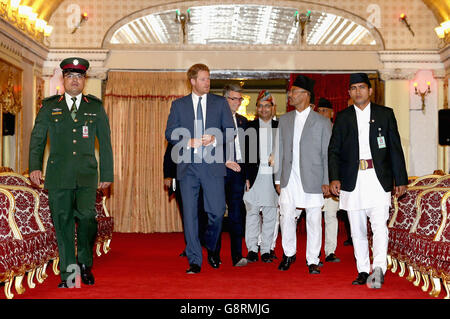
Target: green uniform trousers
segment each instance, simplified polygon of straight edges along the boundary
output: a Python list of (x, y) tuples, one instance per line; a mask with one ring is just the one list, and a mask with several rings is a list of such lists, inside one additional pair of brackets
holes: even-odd
[[(50, 209), (56, 233), (60, 260), (60, 264), (61, 280), (66, 280), (73, 273), (66, 270), (71, 265), (79, 263), (91, 267), (93, 262), (93, 247), (95, 243), (97, 228), (95, 205), (96, 197), (96, 188), (79, 187), (75, 189), (48, 189)], [(77, 235), (76, 244), (75, 243), (75, 230)]]

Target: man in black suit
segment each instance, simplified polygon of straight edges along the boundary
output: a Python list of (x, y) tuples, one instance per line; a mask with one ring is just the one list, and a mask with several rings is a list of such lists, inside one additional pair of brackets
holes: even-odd
[[(243, 258), (242, 253), (242, 243), (244, 231), (244, 222), (245, 215), (243, 199), (245, 183), (244, 163), (245, 159), (244, 155), (245, 149), (244, 132), (247, 126), (248, 120), (243, 116), (237, 113), (237, 111), (243, 100), (241, 87), (236, 84), (229, 84), (224, 87), (222, 95), (226, 98), (233, 116), (234, 125), (237, 130), (237, 134), (233, 141), (226, 144), (224, 148), (226, 159), (225, 194), (228, 211), (228, 215), (227, 219), (230, 238), (230, 242), (232, 262), (233, 266), (240, 267), (247, 265), (247, 259)], [(216, 253), (219, 257), (221, 245), (221, 237), (219, 237)]]
[[(352, 283), (358, 285), (368, 284), (369, 288), (381, 288), (387, 266), (386, 262), (388, 238), (387, 220), (389, 216), (389, 208), (391, 201), (391, 190), (398, 197), (405, 193), (408, 180), (404, 156), (395, 117), (392, 109), (370, 102), (370, 96), (372, 92), (371, 84), (366, 73), (351, 74), (349, 93), (355, 104), (338, 113), (333, 129), (328, 151), (330, 188), (335, 195), (340, 196), (340, 208), (348, 211), (354, 248), (354, 254), (357, 262), (358, 276)], [(373, 272), (369, 277), (370, 263), (367, 233), (367, 216), (370, 220), (373, 236)]]

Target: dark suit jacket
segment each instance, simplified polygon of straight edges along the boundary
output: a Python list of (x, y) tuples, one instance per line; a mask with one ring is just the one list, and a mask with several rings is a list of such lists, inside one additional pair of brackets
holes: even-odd
[(176, 163), (172, 160), (171, 156), (171, 152), (173, 148), (173, 144), (168, 143), (164, 156), (163, 167), (164, 180), (166, 178), (176, 178)]
[[(226, 172), (224, 163), (223, 144), (230, 141), (234, 138), (234, 124), (231, 111), (225, 98), (221, 96), (208, 93), (207, 97), (205, 134), (210, 134), (216, 136), (216, 148), (212, 145), (206, 147), (205, 151), (215, 159), (213, 162), (205, 162), (207, 169), (209, 175), (217, 177), (225, 176)], [(168, 142), (174, 145), (179, 156), (176, 160), (177, 164), (177, 179), (182, 179), (187, 169), (192, 162), (193, 149), (187, 149), (187, 144), (190, 139), (194, 137), (194, 125), (195, 119), (191, 93), (172, 102), (172, 104), (166, 127), (165, 135)]]
[[(249, 180), (250, 186), (251, 188), (256, 179), (258, 172), (260, 164), (260, 152), (259, 148), (260, 142), (260, 137), (259, 130), (260, 126), (259, 122), (259, 118), (258, 118), (248, 123), (248, 129), (254, 129), (256, 132), (256, 162), (254, 160), (255, 155), (251, 153), (255, 151), (254, 142), (249, 138), (253, 135), (249, 135), (251, 134), (246, 135), (246, 141), (245, 145), (246, 149), (246, 165), (245, 163), (246, 180)], [(272, 119), (272, 128), (274, 129), (278, 127), (278, 121)], [(273, 147), (276, 135), (275, 130), (272, 130), (272, 145)]]
[[(396, 120), (392, 109), (387, 107), (371, 103), (371, 113), (370, 117), (371, 121), (369, 135), (369, 142), (375, 171), (378, 179), (384, 190), (387, 192), (392, 190), (394, 186), (407, 185), (408, 180), (404, 156), (402, 148)], [(341, 189), (345, 191), (353, 191), (355, 187), (359, 168), (359, 152), (358, 131), (356, 113), (354, 107), (351, 106), (338, 113), (333, 128), (328, 150), (329, 172), (329, 177), (330, 181), (337, 180), (341, 180)], [(386, 147), (379, 149), (377, 139), (379, 133), (384, 136)]]

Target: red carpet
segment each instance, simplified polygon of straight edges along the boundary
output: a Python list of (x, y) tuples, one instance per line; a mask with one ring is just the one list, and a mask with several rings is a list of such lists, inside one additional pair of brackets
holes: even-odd
[[(79, 289), (56, 289), (59, 279), (51, 269), (47, 269), (48, 278), (41, 284), (36, 284), (36, 288), (31, 289), (25, 284), (26, 292), (20, 296), (14, 291), (15, 299), (434, 299), (405, 279), (388, 271), (382, 289), (370, 289), (365, 286), (354, 286), (350, 284), (357, 274), (353, 254), (353, 246), (342, 246), (344, 238), (340, 236), (336, 253), (341, 259), (341, 263), (325, 263), (320, 275), (309, 275), (305, 262), (305, 234), (298, 234), (299, 241), (297, 259), (289, 271), (282, 272), (277, 269), (282, 253), (279, 236), (276, 252), (278, 259), (273, 263), (256, 262), (244, 267), (238, 268), (231, 265), (228, 233), (223, 233), (222, 248), (222, 264), (219, 269), (214, 269), (209, 266), (205, 257), (201, 273), (194, 275), (188, 275), (184, 273), (188, 266), (187, 259), (178, 256), (185, 246), (182, 233), (129, 234), (121, 233), (114, 233), (111, 245), (111, 251), (107, 254), (95, 259), (93, 271), (97, 283), (93, 286), (83, 286)], [(444, 290), (438, 298), (443, 299)]]

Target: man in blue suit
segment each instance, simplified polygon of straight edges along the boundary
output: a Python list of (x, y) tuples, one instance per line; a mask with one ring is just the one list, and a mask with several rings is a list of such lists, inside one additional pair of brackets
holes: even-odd
[(223, 218), (226, 208), (225, 199), (224, 178), (226, 174), (224, 159), (223, 144), (232, 141), (234, 137), (234, 122), (226, 98), (209, 93), (210, 87), (210, 75), (209, 68), (203, 64), (194, 64), (186, 73), (192, 87), (192, 93), (177, 100), (173, 101), (167, 122), (165, 136), (169, 143), (173, 144), (172, 157), (177, 164), (177, 178), (180, 182), (180, 188), (182, 196), (184, 229), (186, 242), (186, 253), (189, 263), (188, 274), (195, 274), (200, 272), (202, 263), (202, 249), (198, 234), (198, 200), (200, 187), (203, 191), (204, 209), (208, 217), (208, 226), (205, 236), (205, 245), (208, 251), (208, 262), (214, 268), (218, 268), (220, 261), (216, 253), (217, 242), (220, 235)]

